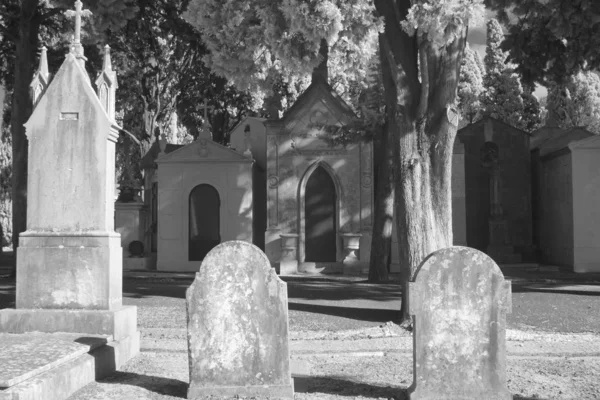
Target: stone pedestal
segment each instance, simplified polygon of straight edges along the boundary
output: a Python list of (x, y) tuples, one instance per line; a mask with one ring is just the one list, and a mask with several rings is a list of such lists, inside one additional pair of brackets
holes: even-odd
[(120, 244), (120, 236), (114, 232), (59, 233), (26, 231), (20, 235), (17, 257), (16, 309), (68, 309), (113, 310), (120, 308), (122, 304), (122, 250)]
[(507, 264), (520, 263), (522, 259), (521, 255), (515, 252), (514, 246), (511, 245), (508, 235), (507, 221), (501, 217), (491, 217), (489, 220), (489, 244), (485, 251), (497, 264)]
[(357, 233), (344, 233), (340, 235), (342, 237), (343, 255), (344, 255), (343, 262), (343, 270), (344, 274), (360, 274), (362, 267), (366, 265), (362, 262), (361, 262), (357, 254), (360, 249), (360, 241), (363, 234)]
[(297, 257), (298, 239), (299, 235), (295, 234), (280, 234), (281, 240), (281, 246), (280, 275), (289, 275), (294, 274), (298, 272), (298, 262)]
[[(139, 201), (131, 202), (121, 202), (117, 201), (115, 204), (115, 231), (121, 235), (121, 245), (123, 249), (123, 270), (156, 269), (156, 259), (149, 254), (150, 244), (146, 236), (146, 219), (147, 207), (144, 203)], [(141, 256), (134, 256), (128, 251), (129, 244), (134, 241), (141, 241), (144, 245), (144, 254)]]

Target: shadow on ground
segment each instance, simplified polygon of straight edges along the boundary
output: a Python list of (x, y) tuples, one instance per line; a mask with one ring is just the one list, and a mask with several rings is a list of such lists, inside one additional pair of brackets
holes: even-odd
[(116, 371), (115, 373), (108, 377), (102, 379), (97, 382), (102, 383), (107, 383), (109, 384), (116, 383), (139, 387), (155, 393), (187, 399), (187, 393), (188, 383), (175, 379), (161, 377), (157, 376), (145, 375), (130, 372)]
[(317, 314), (321, 314), (340, 317), (370, 322), (376, 322), (381, 323), (389, 321), (393, 321), (399, 318), (399, 310), (375, 309), (366, 308), (346, 307), (297, 303), (289, 302), (288, 305), (289, 310), (300, 311)]
[(383, 398), (399, 400), (404, 400), (408, 398), (406, 392), (406, 387), (400, 387), (380, 386), (358, 382), (355, 382), (344, 377), (331, 376), (325, 377), (303, 376), (294, 376), (294, 389), (295, 393), (319, 393), (343, 396), (373, 398)]

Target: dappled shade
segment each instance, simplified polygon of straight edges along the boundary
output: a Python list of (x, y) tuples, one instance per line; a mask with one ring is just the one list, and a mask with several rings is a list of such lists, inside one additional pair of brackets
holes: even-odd
[(336, 194), (334, 182), (325, 169), (321, 165), (314, 170), (309, 178), (306, 185), (305, 198), (305, 246), (306, 252), (305, 261), (312, 262), (336, 262), (335, 202), (336, 204)]

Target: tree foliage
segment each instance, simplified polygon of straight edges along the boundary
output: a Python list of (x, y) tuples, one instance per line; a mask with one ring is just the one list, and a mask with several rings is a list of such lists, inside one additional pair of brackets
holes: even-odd
[(486, 0), (486, 5), (490, 8), (498, 11), (498, 16), (509, 28), (504, 48), (510, 51), (510, 61), (517, 65), (517, 69), (525, 81), (529, 83), (536, 82), (548, 85), (553, 81), (560, 83), (580, 71), (600, 69), (600, 3), (596, 0)]
[(579, 126), (584, 127), (593, 133), (600, 134), (600, 79), (595, 72), (587, 71), (589, 72), (580, 72), (561, 84), (557, 83), (551, 84), (548, 91), (548, 107), (559, 125), (566, 129)]
[(461, 123), (466, 124), (475, 122), (481, 116), (481, 107), (480, 98), (484, 89), (483, 86), (483, 76), (485, 72), (478, 53), (470, 48), (467, 44), (461, 65), (460, 76), (457, 95), (458, 97), (458, 106), (461, 116)]
[(272, 92), (274, 83), (281, 82), (293, 88), (297, 86), (299, 81), (304, 80), (320, 62), (319, 52), (322, 39), (326, 40), (329, 48), (328, 59), (330, 82), (340, 93), (344, 93), (358, 76), (365, 76), (367, 67), (376, 51), (376, 38), (381, 26), (374, 14), (373, 4), (368, 0), (332, 1), (279, 0), (266, 2), (259, 0), (191, 0), (186, 17), (202, 34), (202, 38), (209, 51), (204, 60), (217, 75), (227, 78), (241, 90), (250, 89), (258, 104)]
[(484, 115), (488, 115), (507, 123), (517, 128), (529, 131), (535, 130), (539, 126), (540, 118), (540, 109), (537, 100), (533, 94), (533, 85), (528, 85), (527, 92), (522, 87), (521, 78), (513, 66), (507, 62), (508, 54), (502, 50), (501, 46), (504, 40), (504, 34), (500, 23), (495, 19), (490, 19), (487, 23), (487, 38), (486, 55), (484, 59), (485, 73), (483, 80), (484, 89), (481, 94), (481, 103)]

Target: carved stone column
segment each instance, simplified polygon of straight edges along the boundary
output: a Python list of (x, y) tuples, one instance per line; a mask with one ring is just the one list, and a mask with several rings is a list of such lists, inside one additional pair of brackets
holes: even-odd
[(481, 150), (482, 162), (482, 166), (488, 170), (489, 176), (489, 190), (490, 194), (489, 201), (490, 212), (488, 222), (488, 232), (489, 236), (488, 245), (486, 252), (497, 264), (520, 262), (520, 256), (514, 252), (514, 249), (510, 242), (507, 221), (503, 210), (501, 193), (502, 189), (501, 174), (501, 170), (499, 160), (499, 150), (497, 145), (492, 142), (486, 142)]

